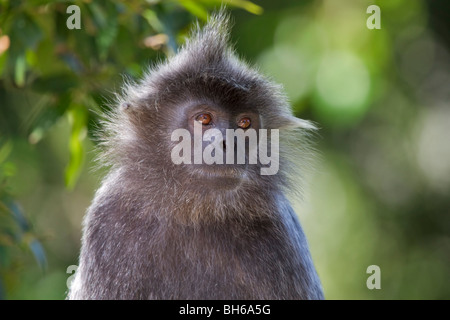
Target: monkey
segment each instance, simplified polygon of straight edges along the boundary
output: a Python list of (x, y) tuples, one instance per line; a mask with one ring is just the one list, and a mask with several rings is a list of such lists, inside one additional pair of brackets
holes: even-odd
[[(316, 128), (311, 122), (295, 117), (282, 87), (238, 57), (230, 42), (230, 15), (223, 9), (210, 16), (203, 28), (197, 24), (176, 54), (154, 66), (138, 81), (127, 80), (117, 97), (114, 108), (105, 116), (100, 145), (100, 162), (109, 169), (84, 217), (79, 267), (68, 294), (68, 299), (128, 299), (132, 300), (161, 299), (192, 299), (209, 300), (248, 299), (257, 300), (280, 299), (324, 299), (322, 286), (311, 257), (306, 237), (288, 198), (289, 193), (303, 196), (303, 180), (314, 158), (309, 137)], [(262, 163), (249, 164), (247, 154), (244, 163), (196, 163), (187, 156), (181, 164), (172, 162), (171, 154), (179, 141), (170, 137), (177, 128), (192, 134), (195, 126), (205, 134), (210, 129), (225, 133), (229, 130), (279, 130), (279, 170), (273, 174), (261, 175)], [(221, 140), (216, 136), (215, 152), (238, 149), (232, 143), (234, 138)], [(207, 145), (203, 139), (199, 149), (204, 152)]]

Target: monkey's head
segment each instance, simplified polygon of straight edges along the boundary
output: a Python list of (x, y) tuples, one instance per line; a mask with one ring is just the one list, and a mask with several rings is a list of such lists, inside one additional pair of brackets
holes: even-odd
[(311, 123), (294, 117), (281, 87), (275, 84), (237, 58), (229, 44), (228, 16), (222, 12), (211, 17), (205, 27), (196, 29), (179, 52), (165, 62), (152, 68), (140, 82), (126, 84), (118, 103), (119, 107), (111, 114), (106, 125), (106, 158), (115, 169), (127, 171), (131, 187), (151, 193), (164, 192), (173, 201), (193, 202), (198, 201), (207, 202), (212, 206), (234, 206), (239, 198), (272, 190), (279, 190), (287, 186), (295, 168), (304, 168), (309, 156), (305, 134), (314, 127)]

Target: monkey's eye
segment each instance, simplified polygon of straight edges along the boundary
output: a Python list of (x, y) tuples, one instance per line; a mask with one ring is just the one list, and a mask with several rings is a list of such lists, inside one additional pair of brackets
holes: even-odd
[(210, 114), (204, 113), (199, 115), (194, 119), (199, 122), (203, 125), (209, 125), (212, 119)]
[(247, 117), (245, 117), (239, 120), (237, 125), (239, 125), (237, 126), (243, 129), (248, 129), (246, 128), (250, 127), (251, 123), (251, 119)]

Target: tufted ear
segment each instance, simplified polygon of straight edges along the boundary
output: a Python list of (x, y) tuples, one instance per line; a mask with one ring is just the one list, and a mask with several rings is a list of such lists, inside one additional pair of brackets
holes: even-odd
[(131, 104), (127, 102), (124, 102), (120, 104), (121, 109), (125, 111), (126, 110), (130, 110), (132, 106), (131, 105)]
[(316, 130), (317, 128), (311, 121), (305, 120), (291, 116), (284, 116), (284, 117), (277, 119), (278, 128), (281, 129), (293, 129), (300, 128), (308, 130)]

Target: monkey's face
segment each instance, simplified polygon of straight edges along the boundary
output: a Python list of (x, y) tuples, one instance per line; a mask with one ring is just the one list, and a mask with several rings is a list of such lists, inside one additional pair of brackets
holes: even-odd
[(250, 179), (254, 180), (259, 167), (257, 156), (259, 131), (261, 124), (260, 115), (253, 110), (246, 108), (240, 108), (236, 110), (211, 101), (204, 100), (200, 101), (191, 101), (184, 106), (179, 127), (172, 132), (171, 137), (172, 144), (171, 161), (180, 167), (178, 169), (189, 175), (190, 182), (217, 188), (235, 188)]
[(237, 100), (219, 99), (221, 95), (216, 92), (222, 88), (215, 88), (215, 93), (209, 91), (209, 97), (203, 92), (191, 88), (185, 92), (178, 92), (177, 97), (183, 97), (187, 99), (165, 99), (160, 96), (158, 111), (149, 110), (145, 116), (139, 116), (140, 122), (146, 122), (151, 124), (146, 132), (140, 135), (153, 150), (149, 158), (155, 158), (153, 162), (158, 166), (164, 167), (168, 180), (172, 180), (176, 183), (187, 185), (191, 188), (200, 189), (204, 192), (206, 186), (208, 190), (229, 189), (234, 189), (249, 181), (255, 181), (260, 174), (259, 148), (260, 132), (263, 128), (260, 112), (246, 103), (244, 96)]
[(264, 78), (237, 72), (227, 61), (214, 66), (197, 66), (183, 65), (181, 69), (167, 71), (151, 81), (141, 90), (150, 92), (135, 103), (129, 103), (134, 107), (123, 110), (132, 125), (135, 145), (144, 152), (131, 151), (125, 156), (131, 159), (134, 167), (145, 175), (150, 171), (159, 173), (154, 175), (165, 184), (182, 185), (192, 190), (202, 192), (216, 192), (220, 190), (237, 190), (247, 186), (267, 189), (278, 183), (283, 172), (283, 161), (280, 156), (282, 146), (280, 130), (284, 130), (290, 126), (298, 126), (298, 121), (303, 121), (293, 117), (282, 99)]

